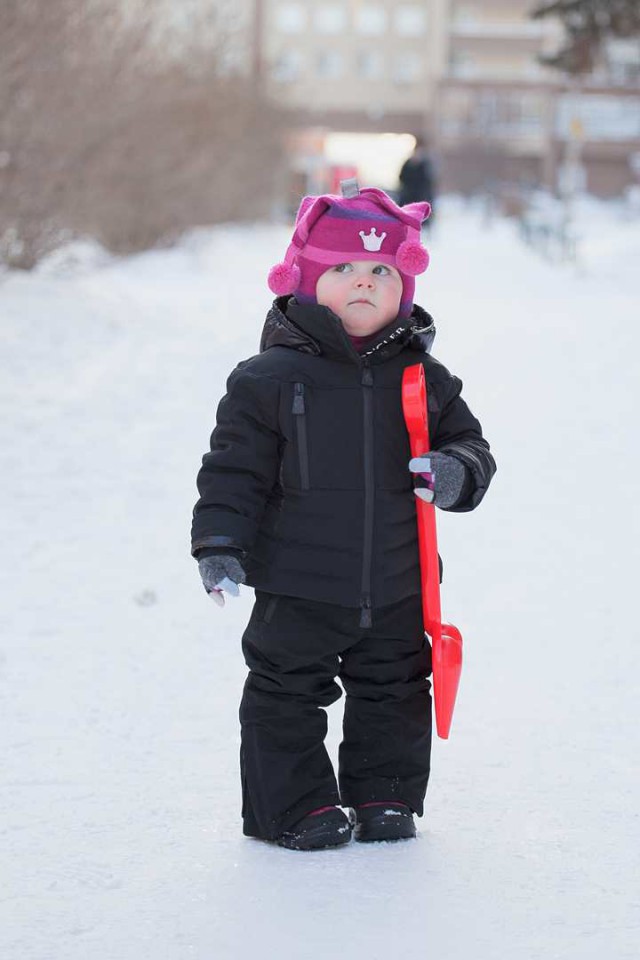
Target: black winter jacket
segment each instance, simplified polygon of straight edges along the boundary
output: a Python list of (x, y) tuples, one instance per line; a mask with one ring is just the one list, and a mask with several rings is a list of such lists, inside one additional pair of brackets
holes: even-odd
[(371, 606), (383, 606), (420, 592), (416, 513), (411, 474), (408, 469), (410, 448), (402, 411), (401, 382), (405, 366), (422, 362), (428, 387), (431, 446), (458, 457), (469, 469), (463, 499), (451, 509), (468, 512), (480, 503), (496, 468), (479, 423), (460, 396), (462, 383), (428, 354), (435, 332), (432, 318), (418, 306), (409, 321), (395, 322), (382, 330), (362, 355), (355, 350), (338, 317), (325, 307), (300, 305), (286, 296), (275, 301), (266, 319), (259, 354), (239, 364), (228, 379), (226, 395), (219, 404), (216, 427), (197, 479), (200, 497), (193, 511), (192, 555), (214, 548), (241, 551), (248, 584), (262, 591), (363, 608), (363, 626)]

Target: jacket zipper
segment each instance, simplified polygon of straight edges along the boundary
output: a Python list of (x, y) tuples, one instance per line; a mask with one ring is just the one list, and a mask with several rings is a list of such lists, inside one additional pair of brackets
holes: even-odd
[(374, 518), (374, 464), (373, 395), (373, 373), (365, 359), (361, 381), (363, 389), (364, 433), (364, 527), (362, 580), (361, 587), (361, 608), (360, 627), (369, 629), (372, 625), (371, 598), (371, 578)]
[(309, 464), (308, 451), (305, 399), (303, 383), (294, 383), (294, 395), (292, 411), (295, 418), (301, 489), (307, 492), (310, 488)]

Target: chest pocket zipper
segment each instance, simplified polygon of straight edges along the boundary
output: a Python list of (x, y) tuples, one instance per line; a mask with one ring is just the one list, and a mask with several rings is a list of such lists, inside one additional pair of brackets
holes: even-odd
[(295, 382), (292, 412), (295, 418), (296, 430), (296, 436), (300, 475), (301, 489), (307, 491), (310, 487), (306, 409), (305, 402), (305, 384)]

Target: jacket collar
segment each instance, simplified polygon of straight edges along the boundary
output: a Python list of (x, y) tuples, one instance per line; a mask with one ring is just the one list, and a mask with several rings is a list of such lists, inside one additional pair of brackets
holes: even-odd
[(285, 346), (302, 352), (360, 362), (366, 357), (370, 363), (383, 362), (407, 347), (425, 353), (429, 353), (435, 336), (435, 325), (432, 317), (420, 307), (415, 305), (411, 317), (402, 321), (394, 321), (381, 330), (361, 355), (356, 351), (345, 331), (339, 318), (326, 306), (299, 304), (293, 297), (282, 297), (275, 300), (267, 315), (261, 338), (260, 353), (274, 346)]

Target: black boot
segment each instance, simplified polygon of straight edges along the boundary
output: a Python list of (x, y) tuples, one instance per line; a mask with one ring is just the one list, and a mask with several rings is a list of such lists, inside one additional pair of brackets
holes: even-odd
[(414, 838), (416, 834), (416, 829), (411, 810), (405, 803), (395, 802), (377, 802), (356, 807), (350, 812), (355, 840), (360, 842), (387, 841)]
[(299, 850), (313, 850), (344, 845), (350, 841), (352, 828), (347, 816), (337, 807), (333, 806), (310, 813), (278, 837), (277, 844), (288, 849)]

